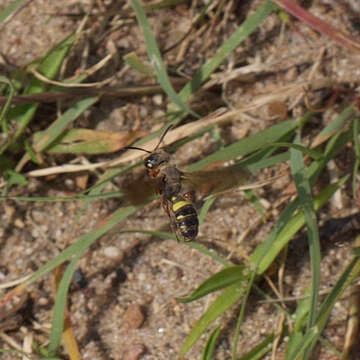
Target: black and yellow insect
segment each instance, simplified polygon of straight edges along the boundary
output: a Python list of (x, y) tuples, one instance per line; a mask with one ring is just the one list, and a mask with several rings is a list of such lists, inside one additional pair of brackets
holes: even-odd
[[(250, 173), (243, 168), (238, 166), (223, 167), (223, 168), (211, 171), (203, 171), (188, 173), (179, 170), (175, 165), (171, 164), (171, 157), (169, 153), (163, 149), (158, 149), (164, 137), (171, 128), (170, 126), (162, 135), (158, 144), (154, 150), (150, 151), (136, 147), (128, 147), (125, 149), (133, 149), (143, 151), (150, 154), (143, 160), (149, 178), (154, 180), (156, 190), (162, 197), (162, 201), (163, 207), (170, 219), (171, 226), (176, 235), (180, 234), (186, 241), (191, 241), (195, 239), (198, 233), (198, 229), (199, 223), (197, 213), (194, 205), (195, 195), (195, 190), (200, 190), (202, 194), (218, 193), (240, 184), (249, 179)], [(132, 187), (132, 192), (141, 192), (141, 187), (149, 187), (148, 183), (145, 185), (137, 184)]]

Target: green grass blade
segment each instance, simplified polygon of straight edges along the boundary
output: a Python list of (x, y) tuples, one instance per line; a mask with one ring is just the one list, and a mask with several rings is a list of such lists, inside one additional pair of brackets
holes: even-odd
[(213, 355), (215, 348), (216, 342), (221, 330), (220, 327), (217, 327), (211, 334), (203, 350), (201, 360), (211, 360), (213, 359)]
[(238, 301), (243, 295), (245, 289), (243, 283), (237, 283), (232, 285), (225, 289), (221, 295), (215, 300), (197, 322), (192, 329), (190, 333), (187, 337), (182, 347), (180, 352), (180, 356), (184, 356), (188, 352), (192, 346), (199, 338), (205, 331), (211, 323), (224, 313), (227, 309)]
[(354, 115), (354, 110), (353, 106), (348, 106), (350, 107), (345, 108), (341, 114), (336, 118), (329, 123), (316, 137), (313, 142), (312, 146), (317, 146), (322, 143), (326, 141), (331, 137), (337, 133), (342, 131), (344, 127), (346, 122), (350, 117)]
[(187, 113), (191, 114), (196, 117), (198, 116), (187, 106), (186, 102), (176, 92), (173, 87), (168, 77), (167, 72), (157, 45), (156, 40), (153, 34), (150, 26), (146, 17), (146, 14), (138, 0), (130, 0), (132, 6), (137, 18), (139, 24), (142, 30), (143, 35), (145, 39), (148, 55), (151, 65), (152, 65), (159, 83), (168, 96), (178, 108)]
[(0, 13), (0, 24), (5, 21), (7, 17), (11, 15), (11, 14), (22, 6), (25, 2), (25, 0), (15, 0), (6, 8)]
[[(10, 108), (11, 103), (12, 99), (15, 94), (15, 89), (11, 81), (5, 77), (4, 76), (0, 76), (0, 82), (4, 83), (8, 86), (9, 90), (9, 93), (6, 102), (2, 108), (0, 115), (0, 121), (1, 127), (3, 134), (8, 134), (8, 130), (7, 119), (6, 115)], [(2, 152), (0, 147), (0, 149), (0, 155)]]
[[(77, 36), (73, 35), (58, 44), (51, 50), (48, 53), (42, 60), (39, 65), (37, 71), (49, 79), (54, 79), (58, 72), (60, 67), (71, 48)], [(9, 117), (18, 119), (18, 126), (13, 139), (17, 139), (23, 132), (33, 118), (39, 104), (31, 104), (19, 105), (9, 112)], [(46, 84), (34, 77), (33, 77), (26, 89), (25, 88), (24, 94), (37, 94), (45, 91), (47, 84)]]
[[(291, 157), (290, 161), (291, 167), (291, 172), (297, 189), (300, 206), (303, 212), (305, 221), (308, 231), (308, 236), (312, 274), (311, 306), (308, 326), (309, 328), (314, 324), (317, 312), (318, 296), (318, 292), (320, 281), (320, 268), (321, 256), (319, 235), (315, 210), (314, 210), (311, 187), (306, 174), (306, 171), (302, 155), (300, 151), (295, 149), (290, 149)], [(295, 142), (300, 143), (300, 137), (296, 136)]]
[(266, 145), (270, 145), (280, 139), (286, 134), (294, 132), (300, 123), (295, 120), (288, 120), (273, 126), (241, 140), (222, 149), (213, 154), (212, 154), (193, 164), (186, 169), (189, 171), (196, 171), (201, 169), (213, 162), (231, 160), (237, 157), (245, 155), (260, 149)]
[(82, 255), (94, 242), (127, 217), (136, 211), (136, 207), (131, 206), (129, 207), (121, 208), (115, 212), (103, 223), (101, 227), (80, 237), (79, 240), (64, 250), (57, 256), (51, 260), (35, 272), (26, 282), (27, 285), (32, 283), (39, 279), (58, 266), (66, 261), (73, 259), (74, 257)]
[[(257, 274), (259, 275), (266, 271), (283, 248), (300, 229), (304, 226), (305, 222), (303, 213), (298, 213), (289, 219), (289, 217), (296, 209), (298, 205), (297, 201), (292, 203), (285, 209), (274, 229), (265, 242), (259, 245), (255, 250), (249, 260), (250, 266), (257, 267)], [(345, 176), (337, 182), (329, 185), (316, 196), (314, 200), (314, 205), (315, 211), (318, 211), (345, 182), (349, 176)]]
[(115, 192), (110, 192), (99, 194), (94, 195), (84, 194), (78, 194), (73, 196), (65, 197), (33, 197), (11, 196), (0, 196), (0, 199), (9, 200), (13, 200), (27, 202), (67, 202), (79, 200), (88, 200), (89, 198), (94, 199), (105, 199), (121, 197), (125, 194), (119, 191), (113, 191)]
[(45, 130), (41, 134), (37, 139), (36, 143), (33, 145), (37, 152), (39, 152), (49, 148), (51, 148), (51, 146), (56, 139), (61, 136), (68, 126), (70, 124), (78, 118), (82, 114), (93, 105), (98, 101), (98, 97), (85, 97), (64, 112), (61, 117), (54, 122)]
[(271, 350), (272, 346), (272, 342), (274, 338), (274, 334), (270, 334), (259, 344), (249, 352), (246, 354), (237, 359), (238, 360), (257, 360), (261, 359)]
[(301, 341), (295, 346), (289, 352), (287, 359), (298, 359), (305, 351), (309, 352), (315, 345), (325, 327), (332, 310), (335, 304), (341, 297), (346, 289), (360, 274), (360, 257), (356, 256), (346, 268), (333, 288), (326, 298), (321, 306), (314, 326), (308, 330)]
[[(296, 185), (300, 206), (302, 210), (307, 228), (311, 267), (312, 279), (310, 308), (307, 326), (309, 330), (314, 325), (317, 314), (318, 298), (318, 294), (320, 282), (320, 265), (321, 259), (320, 242), (315, 210), (313, 204), (311, 188), (306, 173), (304, 162), (300, 151), (293, 149), (290, 150), (291, 156), (291, 172)], [(298, 135), (294, 141), (300, 144), (300, 138)]]
[(50, 354), (55, 355), (56, 351), (60, 346), (62, 338), (64, 327), (65, 312), (67, 301), (68, 290), (72, 280), (75, 269), (76, 270), (78, 262), (82, 254), (80, 253), (73, 259), (67, 267), (63, 275), (59, 285), (57, 291), (55, 302), (53, 309), (53, 317), (49, 342), (48, 350)]
[(262, 4), (255, 12), (246, 19), (242, 25), (238, 27), (232, 35), (218, 49), (214, 57), (210, 59), (196, 72), (191, 80), (181, 91), (179, 95), (183, 101), (187, 101), (189, 98), (200, 86), (230, 54), (233, 50), (253, 32), (277, 7), (273, 2), (265, 0)]
[[(75, 120), (90, 107), (97, 102), (98, 98), (96, 97), (87, 97), (80, 100), (74, 105), (63, 113), (62, 116), (55, 121), (45, 130), (41, 134), (37, 136), (36, 141), (33, 146), (36, 152), (40, 152), (51, 146), (61, 135), (65, 131), (69, 124)], [(29, 154), (25, 154), (17, 165), (17, 169), (21, 169), (24, 165), (30, 158)]]
[(205, 219), (207, 214), (210, 209), (211, 205), (213, 204), (216, 199), (216, 196), (209, 196), (205, 201), (202, 207), (198, 216), (199, 220), (199, 224), (202, 224)]
[(212, 292), (222, 289), (240, 281), (241, 282), (248, 279), (249, 275), (244, 271), (246, 269), (241, 265), (226, 268), (218, 272), (210, 277), (206, 280), (189, 296), (185, 298), (177, 298), (177, 302), (178, 301), (182, 303), (187, 303), (198, 299)]
[[(231, 266), (234, 264), (227, 260), (226, 260), (221, 257), (215, 252), (210, 250), (205, 246), (202, 244), (198, 242), (183, 242), (184, 245), (196, 250), (205, 255), (210, 257), (221, 264), (225, 266)], [(176, 236), (172, 233), (159, 231), (147, 230), (126, 230), (124, 231), (120, 231), (120, 233), (141, 233), (150, 235), (164, 239), (168, 239), (175, 240), (177, 241)]]

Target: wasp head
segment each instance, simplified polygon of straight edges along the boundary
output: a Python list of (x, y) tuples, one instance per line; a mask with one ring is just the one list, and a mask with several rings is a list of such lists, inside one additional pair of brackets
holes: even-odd
[(159, 173), (163, 167), (167, 165), (170, 159), (170, 155), (164, 150), (161, 149), (152, 153), (148, 156), (145, 158), (144, 163), (150, 177), (156, 177)]

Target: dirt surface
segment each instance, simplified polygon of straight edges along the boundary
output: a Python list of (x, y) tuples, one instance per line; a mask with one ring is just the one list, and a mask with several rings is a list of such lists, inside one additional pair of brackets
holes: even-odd
[[(83, 359), (124, 359), (162, 360), (175, 359), (187, 335), (195, 322), (214, 299), (214, 294), (189, 304), (180, 304), (175, 298), (187, 295), (212, 274), (222, 268), (217, 262), (183, 244), (143, 234), (119, 233), (123, 229), (169, 230), (169, 222), (158, 201), (153, 201), (95, 243), (80, 261), (77, 279), (72, 286), (69, 301), (70, 316)], [(338, 46), (296, 21), (290, 26), (283, 25), (274, 13), (219, 69), (212, 88), (197, 98), (204, 115), (222, 105), (230, 109), (244, 108), (242, 115), (219, 129), (227, 145), (280, 121), (288, 115), (294, 117), (306, 112), (305, 99), (314, 104), (327, 95), (333, 105), (315, 118), (305, 140), (310, 140), (315, 133), (344, 109), (337, 105), (358, 96), (360, 57)], [(93, 75), (89, 81), (109, 80), (110, 85), (125, 86), (156, 83), (124, 64), (123, 56), (134, 50), (143, 59), (147, 51), (129, 4), (120, 1), (116, 2), (66, 0), (62, 1), (33, 0), (0, 29), (0, 71), (5, 74), (22, 67), (42, 55), (58, 42), (81, 27), (85, 14), (90, 14), (83, 27), (83, 35), (62, 74), (66, 76), (90, 67), (110, 53), (113, 57), (109, 64)], [(81, 201), (56, 203), (6, 201), (0, 208), (0, 283), (6, 283), (32, 273), (84, 234), (94, 229), (123, 203), (117, 199), (92, 201), (89, 205)], [(217, 199), (200, 228), (199, 241), (237, 263), (243, 262), (257, 245), (263, 241), (290, 195), (284, 191), (291, 180), (288, 176), (265, 188), (256, 190), (271, 214), (270, 220), (265, 224), (241, 192), (228, 193)], [(216, 6), (209, 13), (210, 21), (192, 30), (190, 36), (164, 56), (172, 76), (189, 76), (207, 60), (240, 23), (260, 5), (261, 1), (239, 2), (228, 1), (219, 13)], [(47, 276), (32, 286), (16, 312), (0, 320), (0, 348), (5, 349), (16, 346), (27, 351), (32, 342), (42, 345), (48, 339), (54, 295), (54, 276)], [(151, 132), (164, 124), (158, 117), (166, 112), (167, 101), (162, 93), (130, 98), (103, 98), (86, 116), (79, 119), (77, 126), (115, 131), (140, 128)], [(246, 353), (279, 326), (280, 313), (271, 303), (261, 303), (261, 296), (251, 295), (238, 347), (240, 355)], [(162, 52), (188, 33), (191, 18), (197, 14), (201, 4), (193, 2), (151, 13), (149, 17)], [(352, 234), (338, 235), (324, 226), (322, 234), (323, 251), (321, 289), (326, 292), (334, 283), (351, 258)], [(300, 297), (310, 281), (309, 257), (305, 236), (299, 236), (290, 244), (282, 286), (284, 297)], [(12, 195), (57, 197), (73, 195), (80, 192), (84, 174), (66, 174), (30, 179), (26, 188), (14, 189)], [(359, 38), (359, 1), (318, 1), (307, 8), (322, 19)], [(347, 295), (336, 306), (324, 334), (325, 340), (341, 352), (346, 326), (348, 299)], [(352, 199), (351, 186), (347, 186), (335, 196), (331, 204), (319, 213), (319, 223), (357, 213), (357, 209)], [(183, 147), (174, 156), (174, 161), (182, 167), (217, 149), (216, 141), (207, 134)], [(223, 329), (215, 359), (230, 359), (232, 339), (239, 309), (237, 304), (218, 322)], [(351, 148), (327, 173), (330, 180), (352, 171), (354, 160)], [(199, 359), (206, 340), (203, 336), (187, 355), (187, 359)], [(339, 358), (332, 348), (320, 346), (317, 359), (329, 360)], [(48, 104), (40, 111), (39, 126), (47, 121), (46, 116), (55, 104)], [(53, 157), (45, 160), (47, 166), (62, 164), (70, 159)], [(86, 185), (94, 184), (101, 173), (92, 171), (85, 179)], [(274, 298), (278, 297), (264, 279), (259, 285)], [(285, 167), (258, 175), (262, 179), (278, 174)], [(285, 346), (280, 344), (274, 359), (283, 359)], [(316, 90), (326, 80), (334, 84), (327, 90)], [(117, 189), (122, 180), (106, 185), (109, 191)], [(265, 98), (270, 94), (281, 94), (269, 104)], [(8, 6), (11, 0), (1, 0), (0, 11)], [(1, 354), (1, 359), (14, 359), (14, 354)], [(296, 306), (296, 300), (285, 303), (290, 310)], [(243, 69), (235, 76), (234, 69)], [(275, 287), (280, 286), (273, 275)], [(297, 86), (294, 92), (288, 89)]]

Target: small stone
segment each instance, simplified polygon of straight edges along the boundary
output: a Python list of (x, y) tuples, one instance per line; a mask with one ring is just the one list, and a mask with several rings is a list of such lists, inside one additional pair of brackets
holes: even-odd
[(18, 228), (23, 229), (25, 225), (23, 221), (19, 218), (16, 218), (14, 222), (15, 226)]
[(109, 258), (118, 258), (120, 255), (120, 249), (114, 246), (109, 246), (105, 248), (104, 249), (104, 255)]
[(142, 344), (135, 344), (129, 348), (126, 349), (122, 358), (122, 360), (137, 360), (141, 357), (140, 356), (144, 354), (146, 350), (145, 346)]
[(123, 316), (123, 321), (127, 324), (128, 328), (135, 329), (140, 328), (143, 323), (145, 319), (142, 307), (138, 304), (133, 304), (128, 307)]
[(159, 106), (162, 105), (163, 101), (162, 95), (155, 95), (154, 97), (153, 95), (153, 100), (154, 104)]

